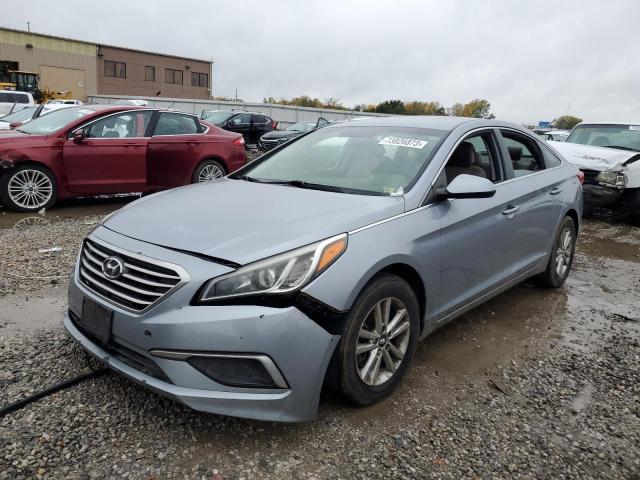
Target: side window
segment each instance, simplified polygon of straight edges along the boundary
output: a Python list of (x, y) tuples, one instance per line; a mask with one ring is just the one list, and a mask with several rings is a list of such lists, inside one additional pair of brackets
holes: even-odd
[(154, 135), (179, 135), (199, 133), (200, 130), (195, 118), (188, 115), (168, 112), (162, 112), (158, 120), (154, 133)]
[(553, 153), (546, 149), (542, 149), (545, 163), (545, 165), (547, 169), (556, 167), (561, 165), (561, 163), (560, 159), (553, 154)]
[(29, 102), (29, 98), (27, 95), (21, 94), (16, 94), (15, 97), (15, 102), (17, 103), (24, 104), (28, 104)]
[(230, 122), (236, 125), (243, 124), (247, 124), (251, 123), (251, 114), (241, 114), (234, 117)]
[(253, 120), (254, 124), (264, 124), (268, 123), (268, 118), (263, 115), (253, 115)]
[(152, 115), (153, 111), (135, 112), (130, 111), (122, 114), (108, 116), (92, 123), (85, 129), (87, 138), (121, 138), (144, 137)]
[(484, 132), (468, 137), (458, 145), (446, 164), (444, 171), (446, 175), (446, 184), (450, 183), (453, 179), (459, 175), (464, 174), (477, 176), (488, 179), (495, 183), (502, 181), (504, 179), (499, 166), (499, 159), (493, 136), (491, 132)]
[(534, 140), (530, 139), (525, 136), (509, 131), (502, 130), (501, 133), (509, 154), (510, 159), (512, 163), (515, 177), (527, 175), (544, 169), (545, 165), (541, 152)]

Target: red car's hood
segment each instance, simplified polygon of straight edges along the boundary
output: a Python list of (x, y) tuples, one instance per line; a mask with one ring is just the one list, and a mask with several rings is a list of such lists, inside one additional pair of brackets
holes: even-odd
[(20, 142), (26, 140), (30, 140), (43, 138), (46, 136), (36, 135), (31, 135), (20, 132), (16, 130), (4, 130), (0, 132), (0, 145), (4, 145), (9, 143), (13, 143)]

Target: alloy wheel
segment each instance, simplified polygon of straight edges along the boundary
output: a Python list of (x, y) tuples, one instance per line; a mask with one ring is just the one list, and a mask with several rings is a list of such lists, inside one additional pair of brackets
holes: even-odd
[(53, 194), (53, 187), (51, 179), (42, 171), (34, 169), (25, 169), (19, 171), (12, 176), (8, 183), (8, 193), (11, 200), (19, 207), (29, 209), (36, 209), (44, 207), (50, 200)]
[(570, 265), (572, 256), (573, 244), (573, 235), (571, 230), (569, 227), (565, 227), (561, 232), (556, 250), (556, 272), (560, 278), (564, 277)]
[(223, 177), (224, 173), (221, 168), (217, 165), (213, 164), (206, 164), (202, 169), (199, 174), (198, 179), (199, 182), (203, 182), (210, 181), (214, 179)]
[(396, 373), (406, 354), (410, 337), (410, 323), (408, 311), (403, 302), (396, 298), (390, 297), (378, 301), (365, 317), (358, 334), (355, 352), (356, 370), (361, 381), (369, 386), (378, 386), (390, 380)]

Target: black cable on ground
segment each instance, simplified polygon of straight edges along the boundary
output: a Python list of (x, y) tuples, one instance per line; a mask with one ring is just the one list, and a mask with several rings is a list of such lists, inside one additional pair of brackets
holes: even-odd
[(106, 368), (96, 369), (89, 373), (81, 375), (59, 383), (49, 387), (28, 397), (22, 399), (8, 405), (0, 410), (0, 418), (1, 418), (10, 413), (20, 409), (29, 404), (59, 391), (76, 385), (82, 382), (90, 379), (99, 377), (110, 370)]

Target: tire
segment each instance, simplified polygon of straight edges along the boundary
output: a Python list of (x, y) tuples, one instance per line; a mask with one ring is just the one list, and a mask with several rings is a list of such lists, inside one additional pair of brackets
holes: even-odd
[(220, 178), (226, 175), (226, 170), (224, 166), (217, 160), (208, 159), (201, 162), (195, 170), (192, 177), (192, 183), (199, 183), (212, 180), (216, 178)]
[(53, 175), (45, 166), (34, 164), (20, 165), (7, 171), (0, 179), (0, 199), (7, 208), (16, 212), (37, 212), (44, 208), (47, 209), (56, 203), (58, 195), (57, 181)]
[[(552, 250), (546, 270), (534, 278), (540, 286), (550, 288), (558, 288), (562, 286), (566, 280), (570, 272), (574, 257), (576, 241), (576, 226), (573, 220), (567, 215), (562, 222), (554, 241)], [(568, 241), (566, 235), (570, 235)]]
[[(342, 337), (331, 360), (327, 377), (327, 383), (352, 403), (361, 406), (369, 405), (378, 402), (394, 390), (408, 370), (416, 348), (420, 327), (419, 308), (417, 299), (412, 289), (406, 281), (394, 275), (384, 274), (368, 284), (359, 296), (347, 317), (343, 319), (340, 330)], [(387, 325), (392, 326), (392, 332), (397, 332), (399, 327), (402, 332), (392, 337), (386, 332), (382, 335), (373, 331), (376, 323), (376, 309), (378, 305), (384, 319), (387, 303), (389, 308)], [(404, 309), (405, 313), (395, 324), (395, 329), (391, 324), (396, 316)], [(362, 349), (369, 350), (356, 356), (356, 344)], [(374, 377), (376, 363), (379, 367), (378, 376)], [(366, 338), (362, 331), (366, 329)], [(364, 371), (368, 363), (370, 368)], [(401, 357), (397, 352), (404, 353)], [(388, 361), (392, 364), (390, 369)]]
[(640, 226), (640, 188), (631, 199), (629, 206), (629, 219), (631, 224), (635, 226)]

